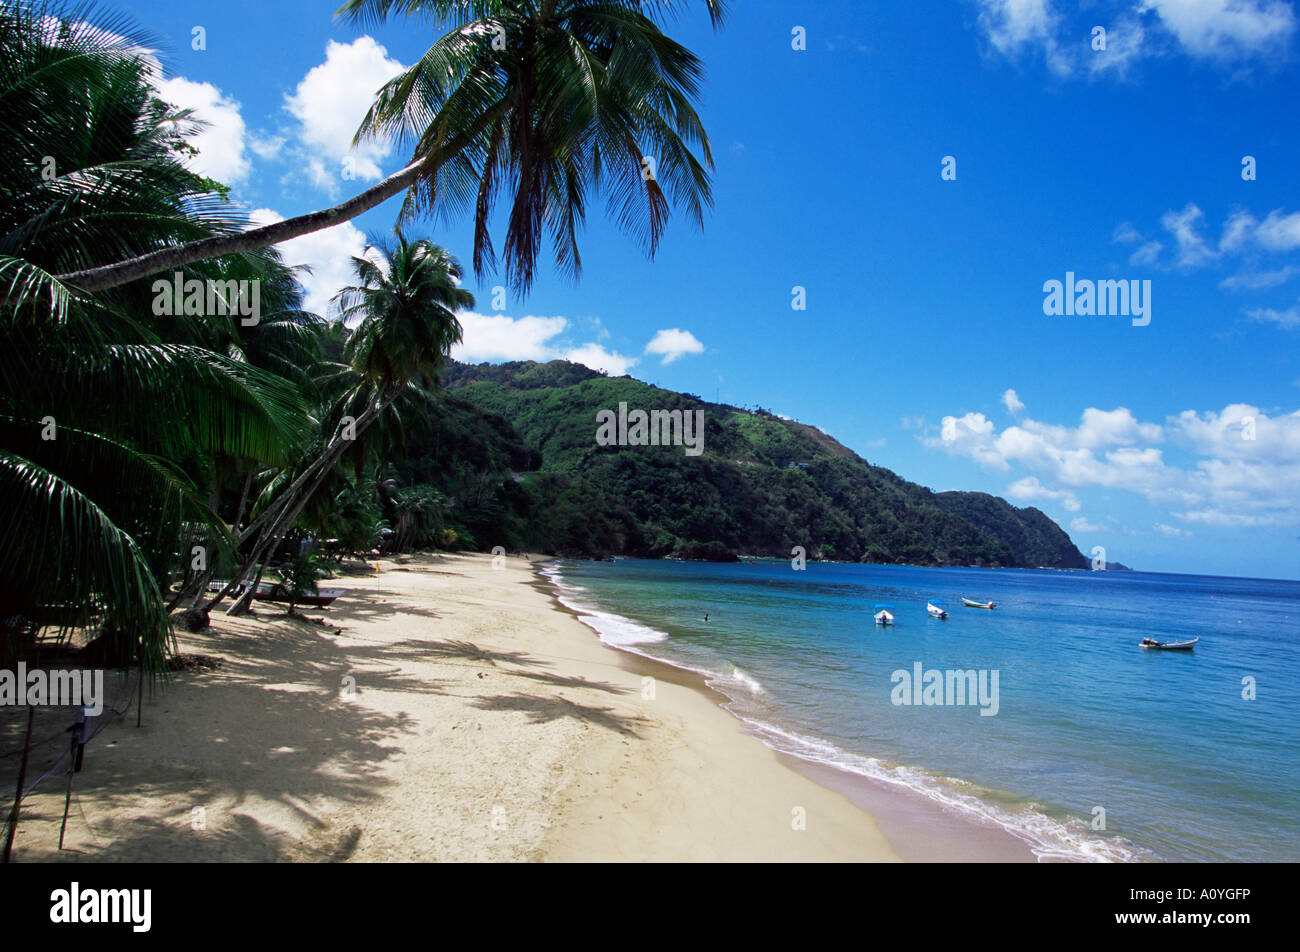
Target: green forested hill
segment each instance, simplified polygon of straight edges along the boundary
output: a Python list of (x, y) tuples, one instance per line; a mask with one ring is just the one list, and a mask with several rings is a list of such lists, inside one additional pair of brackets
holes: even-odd
[[(438, 484), (452, 497), (450, 516), (477, 544), (576, 555), (629, 555), (725, 558), (741, 554), (789, 558), (794, 545), (803, 546), (810, 558), (917, 564), (1086, 567), (1087, 561), (1056, 524), (1035, 508), (1019, 509), (985, 493), (935, 493), (870, 464), (819, 430), (763, 412), (748, 411), (657, 388), (627, 377), (610, 378), (573, 363), (451, 364), (444, 373), (445, 411), (433, 435), (408, 449), (402, 470), (410, 479)], [(622, 401), (631, 409), (704, 411), (703, 454), (689, 457), (680, 446), (599, 446), (595, 440), (598, 410), (617, 410)]]

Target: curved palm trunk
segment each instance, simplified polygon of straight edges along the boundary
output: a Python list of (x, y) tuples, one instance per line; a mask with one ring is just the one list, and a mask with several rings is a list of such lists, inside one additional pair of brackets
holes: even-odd
[[(195, 609), (203, 597), (207, 586), (215, 574), (217, 567), (214, 559), (205, 569), (192, 575), (187, 572), (187, 577), (174, 596), (166, 605), (166, 610), (169, 615), (183, 602), (188, 600), (187, 610)], [(250, 465), (244, 481), (238, 508), (231, 526), (234, 532), (238, 532), (238, 528), (247, 504), (253, 479), (257, 469), (256, 465)], [(210, 506), (216, 513), (219, 495), (215, 489), (210, 497)], [(184, 550), (189, 551), (188, 542)]]
[[(251, 602), (260, 586), (266, 567), (266, 561), (262, 561), (257, 567), (257, 573), (252, 579), (246, 590), (227, 611), (228, 615), (236, 616), (244, 614), (251, 610)], [(273, 539), (272, 544), (277, 540)]]
[(60, 282), (91, 292), (106, 290), (162, 271), (173, 270), (198, 261), (233, 254), (254, 251), (346, 222), (414, 185), (422, 177), (432, 177), (449, 160), (471, 144), (487, 128), (509, 109), (510, 101), (502, 98), (481, 115), (462, 134), (444, 140), (441, 132), (429, 154), (415, 159), (404, 168), (338, 205), (232, 235), (215, 236), (161, 249), (124, 261), (57, 276)]
[(246, 590), (227, 611), (228, 615), (237, 616), (248, 611), (266, 566), (266, 560), (324, 480), (328, 477), (330, 468), (325, 468), (301, 495), (295, 505), (279, 520), (267, 530), (265, 541), (247, 561), (251, 564), (260, 563), (256, 577)]
[(247, 504), (252, 484), (257, 468), (255, 465), (250, 467), (245, 479), (241, 496), (235, 516), (234, 520), (231, 524), (235, 532), (239, 532), (239, 525), (242, 520)]
[[(309, 481), (331, 468), (346, 447), (346, 441), (342, 440), (343, 428), (339, 428), (322, 454), (306, 467), (300, 475), (273, 500), (271, 504), (236, 537), (241, 548), (252, 539), (256, 541), (225, 587), (203, 607), (202, 613), (209, 613), (227, 597), (263, 556), (269, 543), (273, 538), (272, 532), (281, 522), (281, 518), (288, 507), (292, 505)], [(357, 420), (355, 426), (358, 431), (363, 430), (378, 412), (375, 406), (378, 394)], [(190, 609), (196, 608), (203, 595), (203, 588), (191, 588), (188, 592), (194, 599)]]
[[(251, 540), (257, 540), (223, 589), (202, 608), (201, 612), (206, 615), (228, 597), (258, 562), (263, 559), (274, 540), (277, 529), (285, 524), (283, 516), (290, 507), (294, 507), (290, 519), (295, 518), (322, 478), (321, 474), (327, 473), (346, 448), (346, 441), (342, 440), (340, 429), (323, 452), (287, 487), (276, 497), (263, 513), (253, 520), (247, 528), (236, 537), (241, 547)], [(168, 605), (169, 613), (185, 598), (191, 598), (190, 610), (197, 609), (208, 583), (215, 571), (215, 566), (210, 566), (207, 572), (184, 589)], [(358, 432), (364, 429), (377, 413), (373, 403), (357, 420), (355, 426)], [(229, 611), (239, 615), (246, 608), (251, 595), (245, 593)], [(310, 479), (312, 483), (305, 496), (300, 495)], [(301, 498), (303, 502), (295, 507), (295, 501)]]
[[(340, 431), (331, 441), (325, 452), (284, 492), (273, 507), (276, 514), (262, 523), (256, 541), (227, 587), (204, 608), (209, 612), (227, 596), (235, 584), (268, 556), (272, 548), (293, 523), (346, 450), (351, 441), (343, 438)], [(357, 419), (354, 425), (355, 434), (359, 435), (398, 397), (396, 392), (386, 398), (381, 397), (382, 387), (372, 400), (370, 405)], [(248, 610), (256, 590), (256, 583), (249, 585), (227, 612), (231, 615), (241, 615)]]
[(339, 205), (254, 228), (238, 234), (216, 236), (162, 249), (124, 261), (58, 276), (58, 280), (91, 292), (104, 290), (163, 271), (173, 270), (198, 261), (228, 255), (253, 251), (345, 222), (393, 197), (413, 185), (427, 166), (425, 159), (420, 159)]

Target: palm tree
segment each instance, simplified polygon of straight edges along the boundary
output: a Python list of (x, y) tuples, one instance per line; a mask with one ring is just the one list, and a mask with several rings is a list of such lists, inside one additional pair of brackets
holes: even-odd
[[(362, 256), (352, 258), (358, 284), (342, 289), (334, 300), (344, 325), (354, 324), (343, 353), (357, 382), (338, 400), (338, 407), (359, 407), (360, 413), (340, 415), (331, 421), (330, 437), (295, 478), (266, 505), (239, 539), (246, 544), (243, 562), (231, 585), (247, 577), (270, 553), (335, 467), (368, 427), (383, 415), (408, 388), (437, 377), (453, 345), (462, 338), (456, 311), (474, 307), (474, 296), (459, 286), (463, 273), (459, 264), (446, 250), (425, 239), (410, 241), (399, 228), (390, 240), (372, 241)], [(233, 614), (243, 613), (250, 603), (257, 585), (252, 583), (228, 611)], [(208, 607), (209, 611), (227, 594), (223, 591)]]
[[(293, 270), (267, 259), (264, 250), (249, 255), (200, 263), (197, 270), (214, 272), (214, 280), (254, 280), (259, 282), (261, 311), (258, 322), (248, 325), (230, 315), (173, 315), (157, 322), (156, 330), (164, 340), (193, 344), (223, 355), (234, 361), (274, 373), (285, 380), (309, 403), (318, 400), (317, 373), (322, 366), (329, 325), (319, 316), (301, 309), (303, 293)], [(242, 524), (257, 476), (269, 472), (266, 459), (218, 452), (194, 462), (195, 479), (209, 487), (209, 504), (235, 532)], [(218, 557), (222, 552), (200, 534), (186, 542), (187, 551), (195, 543), (206, 543), (213, 556), (205, 568), (186, 572), (180, 589), (168, 604), (169, 611), (184, 607), (194, 610), (203, 599), (206, 583), (223, 567)], [(185, 617), (186, 625), (196, 629), (207, 625), (202, 611)], [(277, 461), (282, 463), (301, 456), (305, 443)]]
[[(154, 97), (139, 51), (150, 42), (127, 23), (82, 7), (66, 12), (51, 4), (23, 3), (0, 6), (0, 128), (7, 142), (0, 164), (0, 504), (7, 515), (0, 529), (0, 665), (30, 649), (43, 628), (62, 638), (73, 629), (98, 624), (97, 664), (132, 664), (153, 678), (162, 672), (172, 633), (161, 595), (195, 531), (220, 543), (233, 543), (224, 525), (203, 499), (192, 473), (219, 455), (283, 462), (306, 430), (306, 406), (284, 379), (192, 342), (169, 340), (153, 322), (145, 286), (130, 283), (91, 298), (54, 278), (57, 273), (237, 230), (243, 225), (223, 201), (219, 186), (188, 171), (182, 161), (195, 123)], [(33, 720), (31, 709), (2, 858), (8, 861), (21, 808)], [(188, 273), (247, 266), (285, 275), (277, 255), (263, 251), (236, 262), (210, 261)]]
[[(240, 223), (214, 196), (213, 184), (183, 167), (184, 143), (194, 124), (155, 98), (137, 50), (148, 40), (122, 22), (58, 16), (54, 6), (25, 4), (0, 8), (0, 126), (10, 142), (0, 162), (0, 278), (7, 286), (0, 315), (0, 501), (7, 513), (0, 535), (0, 655), (20, 651), (46, 624), (68, 629), (99, 620), (106, 657), (159, 673), (171, 632), (161, 598), (187, 527), (197, 526), (218, 543), (233, 544), (224, 525), (206, 503), (193, 474), (204, 460), (222, 454), (284, 464), (306, 432), (307, 407), (286, 380), (193, 343), (167, 342), (153, 324), (146, 284), (124, 286), (93, 298), (71, 291), (53, 277), (54, 272), (238, 228)], [(274, 254), (258, 253), (259, 267), (280, 267)]]
[(427, 544), (443, 529), (446, 504), (445, 495), (434, 487), (426, 484), (402, 487), (394, 477), (375, 480), (375, 491), (386, 514), (394, 534), (393, 543), (395, 551), (402, 552), (412, 547)]
[[(356, 23), (381, 23), (397, 12), (451, 25), (416, 64), (381, 89), (356, 138), (388, 137), (413, 147), (408, 166), (339, 205), (246, 231), (169, 244), (106, 264), (64, 270), (59, 281), (90, 291), (102, 290), (208, 258), (248, 252), (344, 222), (405, 191), (404, 217), (435, 209), (448, 216), (474, 205), (476, 228), (474, 268), (480, 276), (495, 258), (487, 227), (495, 196), (512, 195), (504, 251), (508, 281), (524, 292), (531, 284), (543, 235), (549, 231), (560, 268), (576, 277), (581, 268), (576, 232), (584, 223), (588, 192), (605, 191), (610, 212), (653, 256), (667, 220), (670, 198), (699, 223), (711, 201), (709, 141), (694, 106), (703, 76), (703, 65), (691, 52), (664, 35), (657, 21), (681, 8), (685, 0), (348, 0), (336, 14)], [(704, 0), (715, 27), (721, 24), (727, 0)]]

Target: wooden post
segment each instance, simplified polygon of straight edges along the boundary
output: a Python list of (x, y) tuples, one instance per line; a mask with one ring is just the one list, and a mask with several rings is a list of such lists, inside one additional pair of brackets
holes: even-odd
[(28, 765), (30, 744), (34, 720), (34, 707), (29, 703), (28, 708), (29, 715), (26, 729), (23, 752), (15, 792), (14, 800), (9, 819), (8, 829), (1, 862), (6, 863), (10, 862), (13, 844), (15, 837)]
[(70, 808), (70, 800), (72, 791), (73, 777), (74, 772), (73, 765), (70, 763), (68, 770), (68, 779), (65, 797), (65, 808), (63, 814), (58, 845), (58, 849), (62, 851), (68, 815)]

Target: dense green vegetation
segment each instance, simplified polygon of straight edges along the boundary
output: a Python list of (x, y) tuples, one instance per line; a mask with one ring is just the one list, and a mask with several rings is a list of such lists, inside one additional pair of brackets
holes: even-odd
[[(711, 148), (695, 107), (704, 74), (699, 58), (662, 33), (660, 23), (687, 0), (574, 0), (540, 18), (532, 1), (348, 0), (338, 15), (361, 24), (409, 15), (434, 33), (426, 56), (379, 91), (357, 134), (410, 148), (409, 166), (338, 206), (256, 228), (225, 186), (189, 169), (201, 123), (158, 97), (154, 38), (106, 9), (51, 0), (0, 2), (0, 121), (9, 144), (0, 166), (0, 488), (7, 516), (0, 533), (0, 662), (29, 652), (47, 632), (90, 631), (100, 660), (163, 672), (175, 612), (193, 629), (237, 586), (315, 546), (336, 557), (348, 551), (462, 545), (514, 531), (542, 499), (557, 516), (554, 546), (584, 547), (609, 534), (599, 520), (562, 519), (571, 490), (563, 476), (502, 485), (501, 472), (537, 463), (512, 430), (436, 393), (437, 372), (461, 330), (454, 313), (473, 304), (452, 254), (418, 237), (379, 238), (355, 264), (358, 283), (336, 299), (340, 321), (304, 312), (298, 280), (271, 245), (353, 217), (403, 193), (402, 224), (434, 210), (444, 217), (473, 210), (475, 271), (502, 270), (510, 285), (527, 290), (548, 235), (558, 268), (576, 278), (582, 268), (578, 240), (590, 198), (604, 196), (613, 219), (653, 255), (673, 209), (699, 223), (711, 200)], [(499, 257), (491, 235), (498, 200), (507, 223)], [(244, 611), (254, 587), (246, 585), (229, 610)], [(725, 0), (702, 0), (716, 26)], [(644, 176), (643, 148), (656, 158), (656, 175)], [(220, 593), (208, 594), (212, 579), (230, 580)]]
[[(382, 544), (388, 551), (459, 544), (516, 531), (542, 499), (565, 527), (554, 544), (582, 548), (610, 535), (598, 520), (577, 519), (589, 499), (558, 476), (523, 487), (500, 474), (538, 461), (510, 428), (436, 392), (437, 373), (462, 332), (456, 313), (474, 305), (450, 252), (399, 228), (352, 260), (357, 282), (334, 299), (336, 321), (305, 312), (298, 278), (272, 246), (355, 217), (392, 196), (405, 195), (399, 225), (432, 211), (445, 218), (474, 209), (474, 270), (501, 271), (515, 289), (529, 289), (547, 236), (558, 268), (576, 278), (581, 270), (579, 239), (590, 198), (603, 197), (614, 220), (653, 256), (674, 208), (699, 223), (711, 201), (711, 148), (696, 109), (703, 64), (658, 26), (685, 0), (577, 0), (540, 9), (532, 0), (349, 0), (338, 14), (360, 24), (405, 16), (435, 31), (426, 55), (379, 90), (357, 137), (389, 140), (412, 150), (407, 167), (336, 206), (257, 228), (223, 185), (191, 170), (201, 123), (159, 98), (155, 38), (98, 6), (49, 0), (0, 0), (0, 124), (7, 146), (0, 160), (0, 506), (0, 665), (38, 654), (43, 644), (87, 632), (84, 659), (158, 676), (165, 671), (176, 612), (197, 631), (217, 604), (233, 594), (232, 613), (244, 611), (268, 568), (299, 596), (313, 584), (320, 559)], [(12, 849), (33, 722), (29, 709), (22, 764), (2, 856)], [(491, 236), (498, 200), (507, 222), (499, 258)], [(716, 26), (726, 0), (703, 0)]]
[[(989, 498), (930, 493), (866, 462), (813, 428), (557, 363), (443, 368), (444, 357), (461, 333), (454, 314), (472, 300), (458, 289), (461, 267), (446, 250), (400, 233), (357, 261), (357, 284), (338, 300), (347, 324), (304, 312), (297, 280), (220, 184), (187, 169), (198, 124), (158, 98), (142, 51), (152, 40), (123, 19), (88, 7), (68, 14), (53, 2), (0, 6), (0, 113), (10, 144), (0, 170), (0, 487), (8, 513), (0, 539), (0, 655), (22, 654), (44, 630), (92, 629), (103, 658), (161, 672), (176, 611), (197, 628), (225, 594), (209, 595), (208, 580), (253, 578), (313, 540), (327, 552), (447, 546), (724, 559), (738, 553), (785, 556), (798, 544), (814, 557), (937, 563), (1075, 565), (1083, 560), (1048, 519)], [(582, 0), (538, 34), (529, 24), (527, 3), (501, 0), (491, 10), (506, 28), (542, 48), (587, 48), (592, 62), (638, 63), (585, 87), (553, 56), (528, 65), (485, 44), (469, 45), (457, 26), (473, 5), (415, 3), (452, 30), (436, 40), (428, 57), (379, 95), (364, 134), (418, 137), (414, 155), (427, 160), (410, 183), (406, 213), (426, 209), (436, 186), (499, 193), (511, 203), (503, 256), (506, 275), (520, 288), (531, 282), (544, 222), (559, 224), (552, 238), (561, 269), (579, 271), (576, 235), (587, 190), (613, 188), (615, 218), (654, 249), (671, 199), (697, 220), (709, 197), (708, 144), (693, 108), (701, 64), (662, 35), (651, 17), (677, 4)], [(600, 447), (594, 440), (595, 412), (620, 404), (706, 414), (704, 453), (687, 457), (680, 447)], [(161, 284), (207, 288), (208, 304), (159, 307), (157, 268), (178, 251)], [(476, 206), (475, 269), (493, 265), (487, 210)], [(637, 140), (656, 145), (661, 179), (642, 179)], [(347, 6), (349, 16), (385, 18), (395, 10), (360, 0)], [(618, 180), (603, 185), (593, 176), (618, 162)], [(255, 290), (261, 315), (244, 321)], [(228, 288), (214, 311), (213, 282)]]
[[(1060, 528), (1036, 508), (1020, 509), (985, 493), (935, 493), (870, 464), (820, 430), (761, 411), (752, 412), (649, 386), (628, 377), (610, 378), (576, 364), (555, 361), (478, 365), (449, 364), (443, 375), (450, 426), (435, 446), (407, 445), (405, 466), (415, 477), (436, 479), (426, 459), (465, 440), (466, 454), (478, 460), (480, 488), (492, 482), (494, 491), (472, 502), (451, 485), (446, 492), (457, 499), (450, 516), (469, 525), (478, 544), (596, 556), (615, 554), (719, 558), (747, 555), (789, 557), (793, 546), (803, 546), (809, 557), (909, 564), (1086, 567), (1087, 562)], [(680, 446), (599, 446), (595, 440), (597, 411), (617, 408), (621, 401), (631, 408), (702, 411), (706, 422), (702, 456), (688, 456)]]

